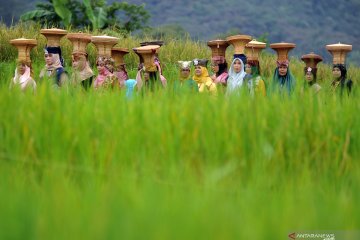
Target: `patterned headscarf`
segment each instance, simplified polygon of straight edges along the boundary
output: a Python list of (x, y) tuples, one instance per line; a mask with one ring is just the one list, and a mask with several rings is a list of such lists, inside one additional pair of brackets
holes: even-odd
[(282, 66), (289, 67), (289, 60), (287, 60), (279, 61), (279, 60), (275, 63), (277, 63), (277, 67), (278, 67)]

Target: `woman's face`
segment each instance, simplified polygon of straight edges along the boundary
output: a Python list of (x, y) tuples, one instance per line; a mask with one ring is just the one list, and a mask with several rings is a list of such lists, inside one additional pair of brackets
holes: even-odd
[(105, 70), (105, 62), (103, 61), (98, 61), (97, 66), (97, 70), (98, 68), (99, 73), (103, 73)]
[(72, 60), (72, 66), (74, 69), (81, 70), (85, 67), (85, 61), (87, 60), (82, 60), (80, 56), (76, 55), (73, 55)]
[(307, 74), (305, 75), (306, 79), (308, 82), (312, 82), (314, 80), (314, 76), (313, 76), (312, 72), (309, 71), (305, 73)]
[(214, 73), (218, 73), (219, 71), (219, 65), (215, 63), (212, 63), (211, 68)]
[(49, 53), (44, 55), (45, 59), (46, 65), (50, 66), (51, 65), (54, 63), (53, 60), (53, 54)]
[(234, 72), (237, 73), (241, 72), (242, 68), (242, 64), (241, 64), (240, 60), (235, 60), (234, 64), (233, 65)]
[(286, 75), (288, 71), (288, 67), (284, 66), (280, 66), (279, 69), (279, 75), (282, 76), (286, 76)]
[(185, 78), (189, 77), (190, 73), (190, 69), (188, 68), (184, 68), (182, 69), (181, 70), (181, 75), (184, 79)]
[(252, 69), (250, 64), (246, 64), (245, 67), (245, 72), (248, 74), (252, 74)]
[(143, 77), (144, 75), (144, 80), (147, 81), (150, 79), (150, 75), (148, 71), (147, 73), (145, 70)]
[(336, 67), (334, 67), (332, 71), (333, 75), (333, 76), (335, 79), (339, 79), (341, 76), (341, 72), (340, 68)]
[(18, 73), (21, 75), (23, 75), (25, 73), (26, 69), (26, 65), (21, 63), (22, 64), (18, 64), (17, 69), (18, 69)]
[(201, 66), (197, 65), (196, 67), (195, 65), (195, 75), (197, 76), (201, 76), (202, 72)]

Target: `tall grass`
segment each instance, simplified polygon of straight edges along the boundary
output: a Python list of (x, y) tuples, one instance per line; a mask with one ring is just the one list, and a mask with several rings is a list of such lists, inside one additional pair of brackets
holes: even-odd
[[(360, 173), (359, 169), (360, 137), (360, 102), (356, 95), (342, 99), (325, 91), (317, 97), (308, 94), (286, 98), (274, 95), (266, 98), (250, 98), (246, 95), (226, 99), (221, 93), (216, 99), (203, 95), (173, 95), (170, 83), (178, 76), (174, 61), (208, 56), (210, 52), (205, 45), (189, 41), (170, 42), (162, 48), (161, 57), (170, 85), (168, 89), (153, 95), (137, 96), (130, 101), (125, 100), (124, 92), (83, 92), (77, 89), (55, 91), (45, 83), (39, 83), (36, 95), (7, 90), (15, 65), (13, 58), (1, 63), (0, 110), (0, 238), (5, 239), (279, 239), (286, 239), (289, 232), (319, 230), (359, 230)], [(262, 57), (262, 68), (266, 78), (271, 80), (274, 58), (265, 54)], [(303, 64), (293, 58), (291, 67), (301, 86)], [(319, 70), (322, 85), (329, 84), (330, 66), (322, 64)], [(135, 74), (136, 57), (131, 53), (127, 58), (131, 76)], [(43, 64), (40, 52), (34, 63), (35, 77)], [(136, 46), (140, 40), (129, 38), (122, 40), (125, 47)], [(354, 79), (359, 77), (359, 69), (351, 67), (349, 71)]]

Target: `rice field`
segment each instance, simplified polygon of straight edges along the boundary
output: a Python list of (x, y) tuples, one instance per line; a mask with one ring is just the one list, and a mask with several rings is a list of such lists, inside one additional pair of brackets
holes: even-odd
[[(318, 74), (319, 82), (324, 88), (316, 97), (310, 94), (299, 95), (299, 90), (303, 83), (303, 64), (294, 57), (291, 61), (291, 69), (297, 80), (297, 92), (290, 97), (273, 95), (263, 98), (251, 98), (245, 95), (227, 99), (221, 92), (216, 99), (205, 95), (173, 95), (172, 84), (179, 76), (175, 61), (209, 57), (210, 51), (205, 43), (183, 40), (177, 43), (166, 38), (160, 56), (169, 84), (168, 88), (151, 95), (137, 96), (130, 101), (125, 99), (125, 93), (118, 91), (98, 92), (94, 91), (84, 92), (77, 88), (55, 91), (45, 82), (39, 83), (36, 94), (9, 91), (9, 84), (15, 69), (16, 49), (7, 43), (11, 39), (21, 37), (37, 37), (40, 45), (32, 51), (35, 80), (44, 64), (42, 49), (46, 41), (39, 33), (39, 27), (18, 25), (10, 28), (0, 27), (0, 239), (288, 239), (291, 232), (332, 231), (355, 231), (360, 229), (360, 114), (360, 103), (356, 87), (353, 96), (341, 98), (326, 91), (331, 79), (331, 65), (320, 64)], [(265, 52), (261, 58), (261, 67), (266, 83), (270, 84), (275, 65), (275, 56)], [(131, 53), (125, 57), (130, 77), (134, 78), (138, 59), (135, 54)], [(119, 46), (133, 48), (145, 39), (123, 38)], [(360, 78), (360, 69), (350, 65), (349, 76), (357, 83)], [(64, 58), (70, 63), (71, 44), (63, 38)], [(95, 61), (95, 48), (89, 45), (90, 61)], [(359, 235), (353, 235), (337, 239), (359, 239)], [(231, 59), (231, 47), (227, 57)]]

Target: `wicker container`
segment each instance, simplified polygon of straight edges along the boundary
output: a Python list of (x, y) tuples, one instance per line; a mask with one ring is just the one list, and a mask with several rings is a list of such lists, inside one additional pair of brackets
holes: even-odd
[(104, 35), (102, 36), (92, 36), (91, 40), (92, 42), (96, 47), (98, 51), (97, 54), (98, 57), (111, 57), (112, 53), (112, 48), (119, 42), (119, 38)]
[(333, 58), (333, 64), (345, 64), (346, 58), (347, 53), (351, 51), (352, 51), (352, 45), (350, 45), (338, 43), (339, 44), (336, 44), (326, 45), (326, 49), (332, 54)]
[(261, 42), (254, 40), (250, 41), (245, 47), (245, 52), (248, 61), (259, 61), (259, 57), (262, 50), (266, 48), (266, 43)]
[(18, 50), (18, 61), (24, 61), (28, 64), (31, 64), (30, 52), (33, 47), (37, 46), (37, 40), (33, 39), (32, 39), (18, 38), (20, 39), (16, 39), (10, 40), (10, 44), (14, 45)]
[(140, 63), (142, 58), (146, 71), (151, 72), (156, 72), (157, 70), (157, 68), (155, 64), (155, 60), (156, 54), (160, 47), (159, 45), (149, 45), (140, 47), (137, 48), (133, 48), (133, 50), (140, 58)]
[(63, 36), (67, 35), (67, 31), (62, 29), (54, 28), (50, 28), (52, 29), (41, 29), (40, 33), (46, 37), (47, 39), (47, 46), (50, 47), (60, 47), (60, 41)]
[(91, 37), (93, 37), (89, 34), (83, 33), (69, 33), (68, 35), (67, 33), (67, 38), (72, 42), (73, 48), (73, 54), (79, 53), (82, 54), (86, 55), (86, 49), (87, 45), (91, 42)]
[(312, 52), (311, 53), (304, 55), (301, 57), (301, 60), (305, 62), (307, 68), (308, 67), (313, 68), (317, 68), (317, 64), (322, 61), (323, 61), (322, 57)]
[(207, 44), (211, 49), (212, 53), (212, 57), (221, 56), (221, 57), (225, 57), (227, 46), (228, 48), (229, 44), (226, 40), (222, 40), (218, 39), (217, 40), (213, 40), (208, 42)]
[(252, 39), (252, 37), (248, 35), (233, 35), (235, 36), (231, 36), (226, 39), (228, 43), (233, 45), (235, 49), (234, 54), (245, 54), (245, 48), (246, 44), (248, 44)]
[(292, 43), (285, 43), (281, 42), (283, 43), (278, 43), (270, 44), (270, 48), (271, 48), (277, 52), (278, 60), (279, 61), (283, 61), (288, 60), (288, 55), (290, 51), (296, 47), (296, 44)]
[(114, 59), (115, 63), (116, 66), (123, 65), (125, 65), (124, 56), (129, 53), (128, 49), (127, 48), (123, 48), (115, 47), (113, 48), (112, 49), (112, 58)]

